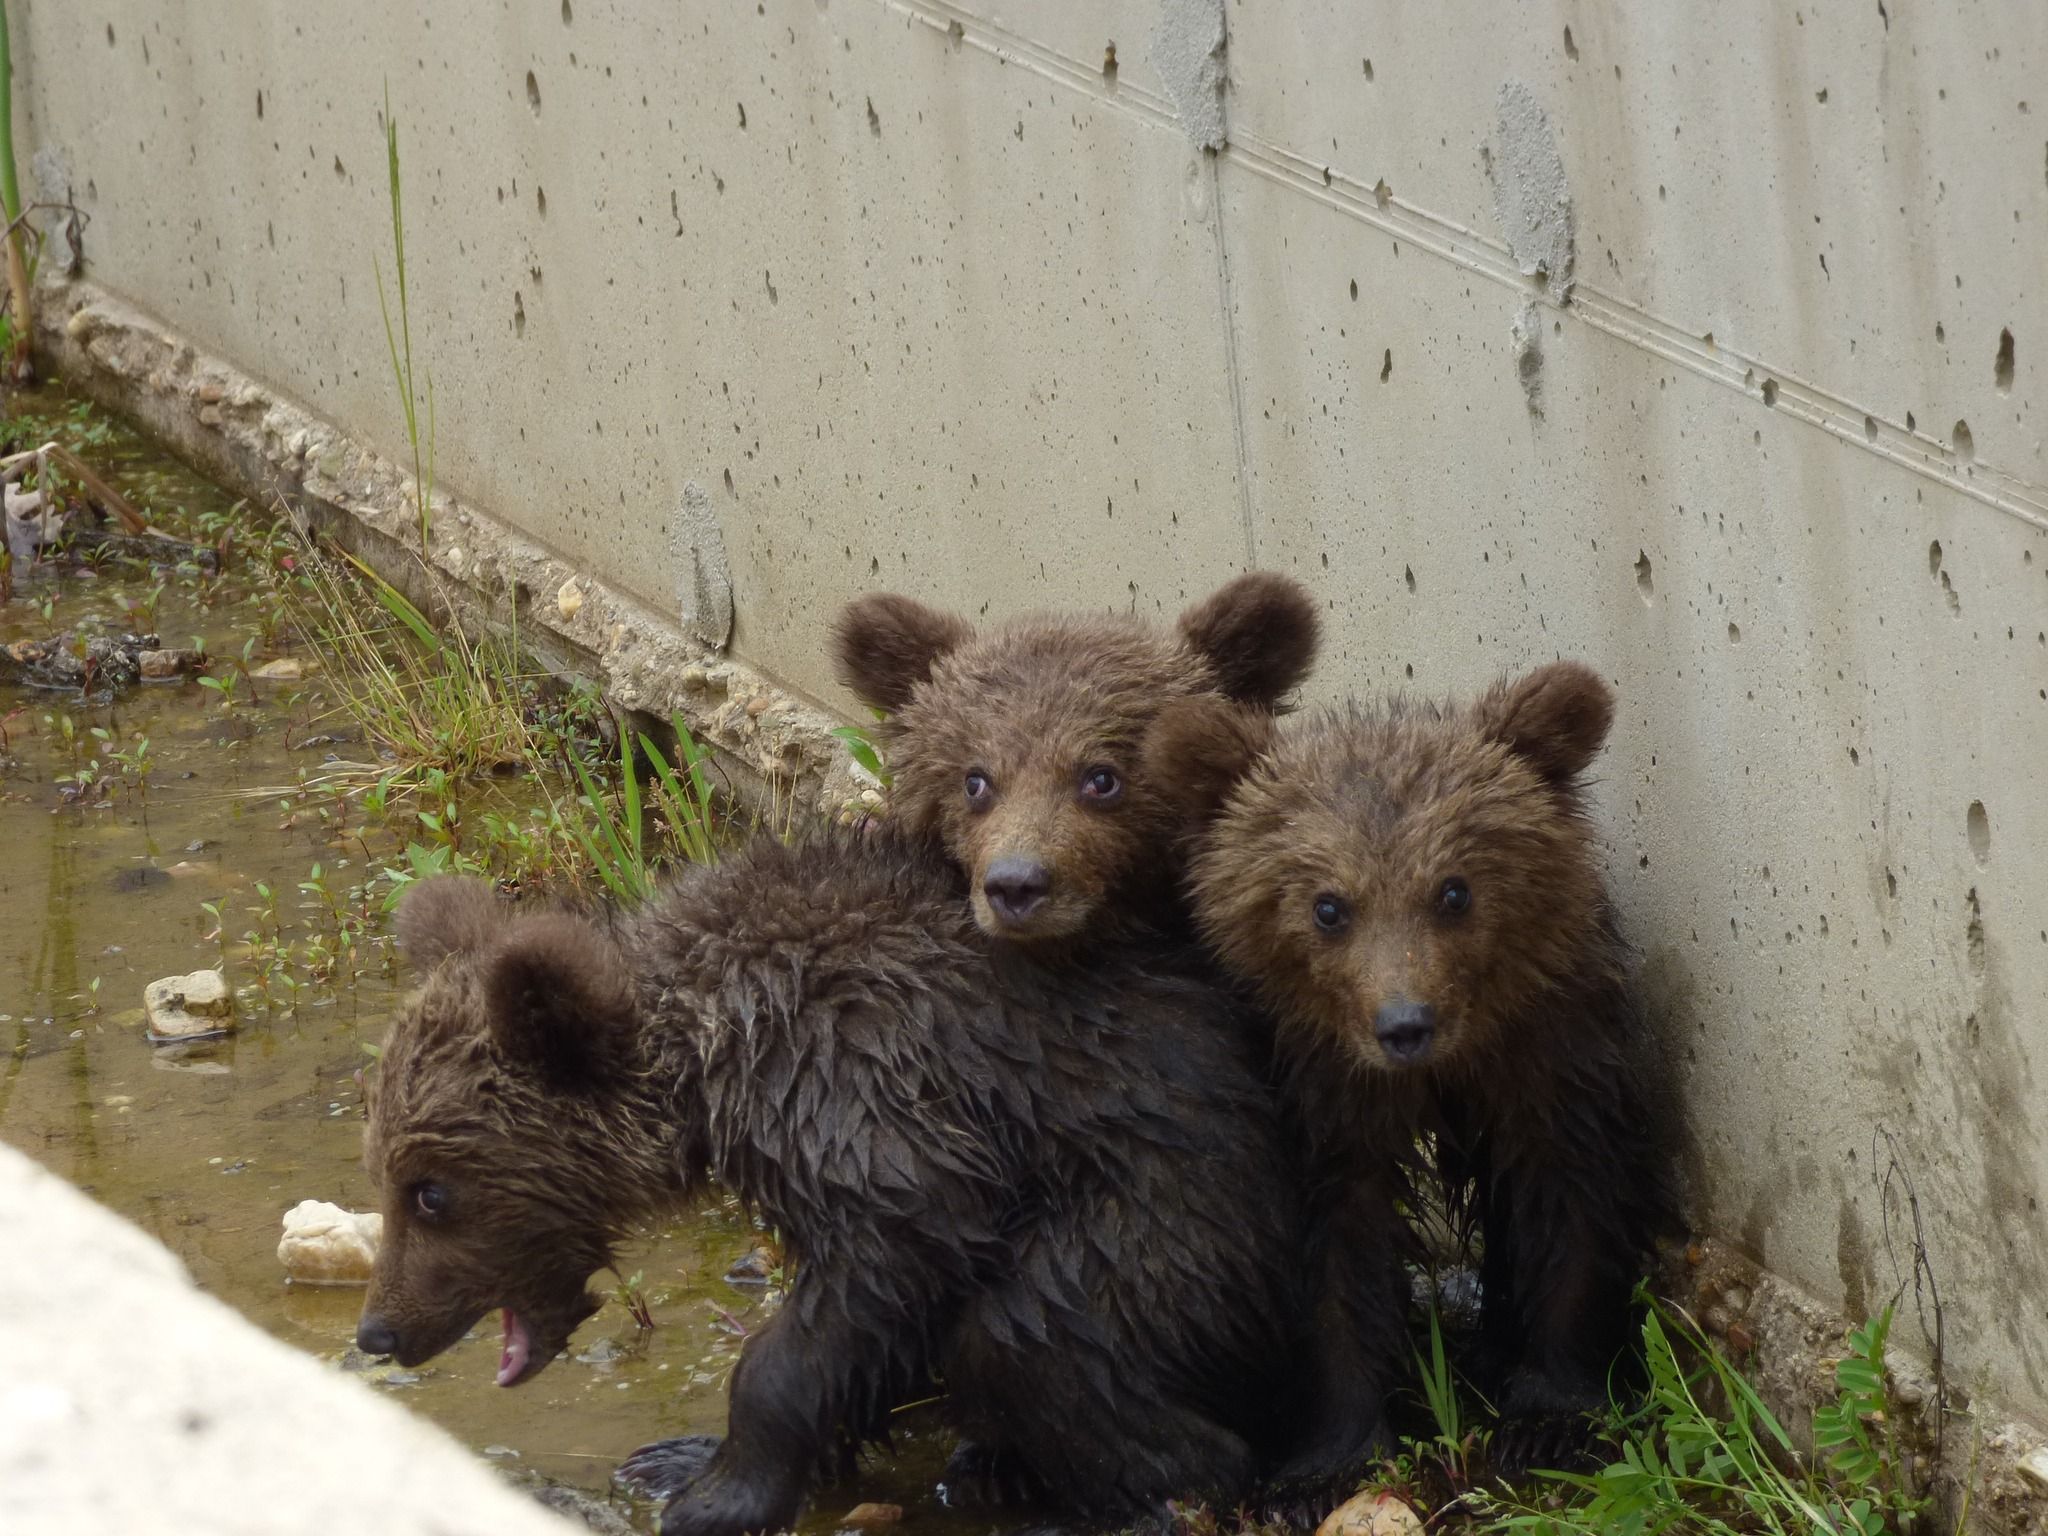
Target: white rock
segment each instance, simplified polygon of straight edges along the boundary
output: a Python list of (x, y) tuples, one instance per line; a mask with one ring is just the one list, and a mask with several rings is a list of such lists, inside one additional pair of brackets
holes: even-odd
[(1388, 1493), (1367, 1491), (1338, 1506), (1318, 1529), (1316, 1536), (1423, 1536), (1424, 1527), (1413, 1509), (1397, 1496)]
[(573, 577), (563, 583), (557, 594), (557, 605), (558, 611), (564, 620), (573, 620), (583, 604), (583, 595), (576, 581)]
[(257, 680), (276, 681), (296, 681), (302, 678), (304, 671), (303, 663), (298, 658), (282, 657), (265, 663), (254, 669), (251, 675)]
[(304, 1200), (285, 1213), (277, 1255), (293, 1282), (306, 1285), (356, 1285), (368, 1283), (384, 1227), (381, 1213), (353, 1213), (327, 1202)]
[(2048, 1489), (2048, 1447), (2036, 1450), (2019, 1461), (2019, 1468), (2022, 1474), (2030, 1479), (2041, 1488)]
[(184, 1040), (231, 1032), (234, 1028), (232, 994), (219, 970), (204, 970), (181, 976), (165, 977), (146, 986), (144, 998), (148, 1035), (158, 1041)]

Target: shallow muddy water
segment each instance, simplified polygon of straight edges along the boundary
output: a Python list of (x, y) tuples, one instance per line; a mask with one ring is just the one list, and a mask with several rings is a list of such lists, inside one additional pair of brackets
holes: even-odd
[[(0, 685), (0, 1136), (148, 1230), (181, 1258), (201, 1286), (289, 1345), (365, 1377), (498, 1463), (599, 1492), (622, 1455), (656, 1436), (723, 1429), (725, 1381), (745, 1329), (764, 1315), (764, 1289), (724, 1278), (758, 1236), (736, 1210), (715, 1204), (628, 1250), (621, 1267), (638, 1272), (657, 1327), (643, 1333), (615, 1299), (577, 1333), (570, 1352), (525, 1387), (497, 1389), (498, 1319), (418, 1372), (391, 1371), (351, 1351), (361, 1290), (290, 1287), (275, 1255), (283, 1211), (306, 1197), (367, 1209), (357, 1073), (384, 1032), (407, 979), (380, 933), (360, 945), (353, 981), (321, 981), (295, 965), (296, 1000), (256, 985), (262, 967), (240, 934), (290, 946), (331, 927), (329, 905), (299, 888), (316, 864), (337, 901), (399, 852), (397, 837), (353, 822), (332, 798), (300, 793), (299, 782), (378, 755), (323, 696), (319, 658), (273, 619), (254, 539), (217, 579), (109, 565), (99, 572), (16, 568), (14, 599), (0, 605), (0, 644), (104, 620), (128, 630), (128, 608), (161, 584), (151, 627), (172, 645), (200, 635), (213, 656), (294, 657), (308, 666), (304, 682), (242, 684), (230, 700), (194, 682), (143, 686), (111, 701)], [(50, 394), (16, 401), (16, 410), (61, 428), (160, 528), (191, 537), (231, 510), (232, 499), (127, 431)], [(224, 953), (242, 1025), (232, 1038), (186, 1046), (151, 1046), (142, 1029), (141, 993), (150, 980), (221, 964)], [(927, 1494), (941, 1447), (912, 1414), (896, 1460), (821, 1498), (806, 1525), (824, 1529), (860, 1498), (910, 1504), (920, 1530), (951, 1525)], [(110, 755), (149, 739), (147, 779), (122, 779)], [(148, 1330), (149, 1318), (104, 1318), (80, 1295), (77, 1327)], [(107, 790), (75, 781), (96, 759)]]

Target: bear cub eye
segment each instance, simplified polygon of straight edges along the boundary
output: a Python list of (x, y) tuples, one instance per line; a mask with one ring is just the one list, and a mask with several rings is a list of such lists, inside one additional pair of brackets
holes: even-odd
[(1350, 913), (1348, 904), (1335, 895), (1325, 893), (1316, 898), (1312, 907), (1312, 916), (1317, 927), (1324, 932), (1332, 934), (1339, 932), (1348, 924)]
[(443, 1186), (430, 1181), (414, 1186), (413, 1201), (416, 1213), (424, 1219), (435, 1220), (446, 1214), (449, 1201), (447, 1192)]
[(991, 802), (993, 794), (993, 784), (986, 773), (978, 769), (967, 772), (964, 782), (964, 791), (969, 804), (976, 809), (983, 809)]
[(1439, 898), (1439, 908), (1446, 915), (1455, 917), (1463, 915), (1471, 906), (1472, 896), (1468, 883), (1462, 878), (1453, 876), (1444, 881)]
[(1106, 766), (1096, 766), (1085, 770), (1081, 778), (1080, 793), (1083, 798), (1101, 803), (1113, 801), (1121, 794), (1122, 782), (1115, 770)]

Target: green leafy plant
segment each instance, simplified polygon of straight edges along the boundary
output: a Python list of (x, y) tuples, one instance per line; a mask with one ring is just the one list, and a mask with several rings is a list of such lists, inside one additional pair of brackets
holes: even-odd
[(652, 795), (667, 851), (648, 842), (646, 807), (633, 760), (632, 737), (620, 732), (619, 795), (615, 802), (603, 792), (588, 766), (576, 759), (572, 766), (584, 793), (576, 803), (571, 833), (606, 889), (620, 901), (638, 902), (653, 894), (662, 863), (670, 856), (701, 864), (715, 863), (718, 856), (714, 792), (706, 772), (707, 754), (677, 713), (671, 719), (682, 769), (679, 773), (644, 733), (637, 738), (653, 770)]
[(830, 733), (843, 743), (853, 761), (886, 789), (892, 784), (892, 778), (870, 732), (862, 726), (848, 725), (836, 728)]
[(1430, 1351), (1428, 1357), (1417, 1356), (1422, 1395), (1435, 1427), (1435, 1437), (1426, 1445), (1413, 1448), (1435, 1462), (1454, 1491), (1468, 1486), (1475, 1457), (1484, 1447), (1489, 1435), (1471, 1421), (1464, 1408), (1457, 1379), (1448, 1361), (1438, 1311), (1432, 1305), (1429, 1316)]
[(1466, 1500), (1485, 1517), (1484, 1530), (1550, 1536), (1650, 1536), (1673, 1529), (1710, 1536), (1882, 1536), (1912, 1523), (1926, 1507), (1903, 1483), (1895, 1450), (1889, 1443), (1889, 1416), (1884, 1357), (1891, 1310), (1849, 1335), (1849, 1350), (1836, 1369), (1838, 1397), (1815, 1412), (1814, 1456), (1801, 1457), (1789, 1433), (1746, 1378), (1680, 1309), (1653, 1303), (1642, 1327), (1651, 1390), (1644, 1409), (1614, 1425), (1617, 1456), (1596, 1473), (1544, 1473), (1550, 1495), (1532, 1500), (1474, 1492)]

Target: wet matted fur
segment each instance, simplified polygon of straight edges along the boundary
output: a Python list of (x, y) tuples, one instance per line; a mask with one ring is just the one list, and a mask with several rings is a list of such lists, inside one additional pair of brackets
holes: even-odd
[[(1195, 710), (1158, 733), (1153, 748), (1177, 760), (1207, 752), (1215, 782), (1237, 780), (1193, 862), (1191, 886), (1201, 928), (1229, 968), (1257, 984), (1279, 1018), (1281, 1050), (1319, 1150), (1327, 1294), (1350, 1301), (1364, 1369), (1383, 1348), (1387, 1274), (1377, 1255), (1344, 1235), (1356, 1223), (1369, 1233), (1421, 1173), (1434, 1175), (1483, 1232), (1483, 1336), (1499, 1407), (1514, 1423), (1498, 1446), (1508, 1464), (1559, 1442), (1558, 1421), (1607, 1402), (1610, 1371), (1630, 1338), (1631, 1291), (1673, 1206), (1646, 1034), (1586, 812), (1582, 775), (1605, 741), (1613, 711), (1608, 686), (1585, 666), (1556, 662), (1460, 707), (1403, 699), (1318, 713), (1277, 730), (1271, 721), (1223, 707)], [(1436, 1150), (1433, 1168), (1418, 1167), (1418, 1135)]]
[(762, 838), (607, 927), (560, 912), (499, 918), (476, 883), (444, 879), (417, 886), (401, 910), (405, 942), (432, 967), (395, 1027), (372, 1085), (366, 1155), (388, 1223), (361, 1333), (411, 1363), (449, 1345), (493, 1306), (508, 1308), (505, 1380), (540, 1370), (594, 1306), (584, 1286), (629, 1226), (683, 1204), (708, 1174), (738, 1193), (782, 1234), (797, 1274), (783, 1308), (747, 1342), (732, 1381), (729, 1434), (715, 1450), (653, 1447), (635, 1463), (671, 1494), (663, 1530), (717, 1536), (784, 1526), (836, 1445), (877, 1435), (890, 1408), (943, 1374), (950, 1413), (970, 1440), (952, 1471), (1030, 1487), (1080, 1512), (1121, 1520), (1175, 1496), (1239, 1497), (1261, 1449), (1287, 1432), (1286, 1391), (1301, 1348), (1299, 1181), (1254, 1027), (1198, 966), (1109, 948), (1072, 967), (987, 941), (970, 921), (959, 875), (938, 853), (885, 837), (821, 836), (791, 849)]

